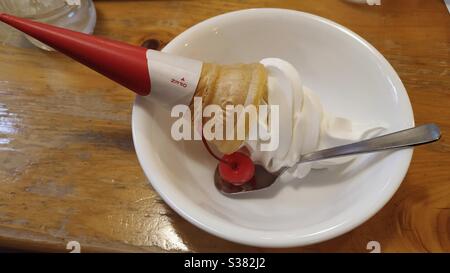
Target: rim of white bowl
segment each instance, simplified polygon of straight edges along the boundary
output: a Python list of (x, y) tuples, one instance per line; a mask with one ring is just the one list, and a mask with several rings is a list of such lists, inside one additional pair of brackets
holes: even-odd
[[(258, 232), (245, 228), (233, 225), (234, 232), (229, 231), (225, 232), (226, 228), (217, 229), (213, 225), (195, 217), (183, 208), (174, 203), (165, 193), (163, 189), (164, 180), (159, 174), (157, 166), (150, 161), (146, 160), (140, 150), (140, 143), (136, 137), (136, 112), (139, 96), (136, 96), (132, 113), (132, 131), (133, 139), (138, 160), (145, 174), (153, 187), (167, 204), (186, 220), (201, 229), (219, 237), (235, 242), (247, 245), (259, 247), (295, 247), (308, 245), (325, 241), (339, 236), (352, 230), (366, 221), (373, 216), (390, 200), (397, 190), (405, 177), (411, 161), (413, 152), (413, 148), (403, 150), (394, 152), (403, 156), (403, 160), (399, 163), (397, 171), (388, 184), (383, 189), (384, 195), (375, 201), (372, 207), (353, 215), (352, 220), (347, 221), (327, 230), (310, 234), (306, 236), (276, 238), (264, 236), (241, 236), (241, 232), (258, 234)], [(411, 104), (405, 88), (397, 73), (383, 55), (369, 43), (357, 34), (345, 27), (331, 20), (312, 14), (300, 11), (286, 9), (272, 8), (253, 8), (225, 13), (202, 21), (189, 28), (174, 38), (170, 43), (166, 45), (162, 51), (170, 51), (173, 46), (188, 37), (191, 36), (200, 29), (205, 26), (220, 22), (224, 19), (229, 22), (232, 18), (257, 13), (289, 13), (308, 17), (313, 20), (329, 25), (357, 40), (360, 44), (364, 46), (373, 54), (393, 80), (393, 86), (398, 89), (397, 95), (403, 98), (404, 107), (403, 112), (407, 120), (409, 126), (414, 126), (414, 118)]]

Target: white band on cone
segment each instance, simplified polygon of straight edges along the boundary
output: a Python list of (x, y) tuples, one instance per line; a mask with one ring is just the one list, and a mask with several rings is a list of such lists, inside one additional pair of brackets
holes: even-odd
[(197, 87), (200, 78), (202, 66), (202, 62), (187, 58), (164, 53), (153, 50), (148, 50), (146, 54), (150, 77), (151, 87), (150, 98), (154, 99), (160, 103), (165, 104), (171, 107), (180, 104), (189, 105)]

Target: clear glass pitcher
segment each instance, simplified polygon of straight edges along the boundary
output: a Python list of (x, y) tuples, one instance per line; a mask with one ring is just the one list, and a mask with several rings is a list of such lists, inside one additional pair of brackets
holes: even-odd
[[(92, 34), (96, 23), (96, 12), (92, 0), (0, 0), (0, 12), (2, 12), (26, 18), (85, 33)], [(21, 34), (21, 33), (4, 24), (0, 24), (0, 43), (24, 47), (27, 46), (27, 40), (40, 48), (47, 50), (52, 50), (52, 49), (29, 36)]]

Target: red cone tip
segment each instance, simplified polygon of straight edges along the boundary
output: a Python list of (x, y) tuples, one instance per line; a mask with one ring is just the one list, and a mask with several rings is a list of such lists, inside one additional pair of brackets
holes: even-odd
[(148, 95), (150, 91), (150, 79), (146, 55), (147, 50), (145, 48), (94, 36), (25, 19), (2, 13), (0, 13), (0, 20), (9, 25), (27, 34), (83, 64), (100, 73), (135, 92), (140, 95)]

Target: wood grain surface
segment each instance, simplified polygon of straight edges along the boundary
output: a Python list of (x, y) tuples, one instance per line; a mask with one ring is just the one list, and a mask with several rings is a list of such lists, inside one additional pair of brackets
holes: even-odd
[(416, 149), (409, 172), (398, 191), (386, 206), (367, 222), (349, 233), (326, 242), (301, 248), (279, 249), (263, 249), (244, 246), (219, 239), (200, 230), (183, 219), (164, 204), (147, 181), (138, 163), (133, 146), (130, 123), (133, 94), (114, 83), (58, 53), (48, 53), (32, 47), (22, 48), (0, 45), (0, 246), (28, 250), (67, 252), (66, 243), (74, 239), (81, 243), (82, 251), (176, 251), (301, 252), (368, 252), (365, 245), (372, 240), (380, 241), (382, 252), (450, 252), (450, 105), (450, 15), (442, 0), (382, 0), (382, 6), (357, 5), (337, 0), (315, 1), (296, 1), (95, 1), (98, 13), (96, 34), (138, 45), (149, 39), (156, 39), (162, 46), (187, 28), (205, 19), (225, 12), (252, 7), (281, 7), (309, 12), (331, 19), (353, 30), (374, 45), (388, 60), (399, 74), (408, 91), (414, 109), (416, 124), (435, 122), (442, 128), (443, 138), (437, 143)]

